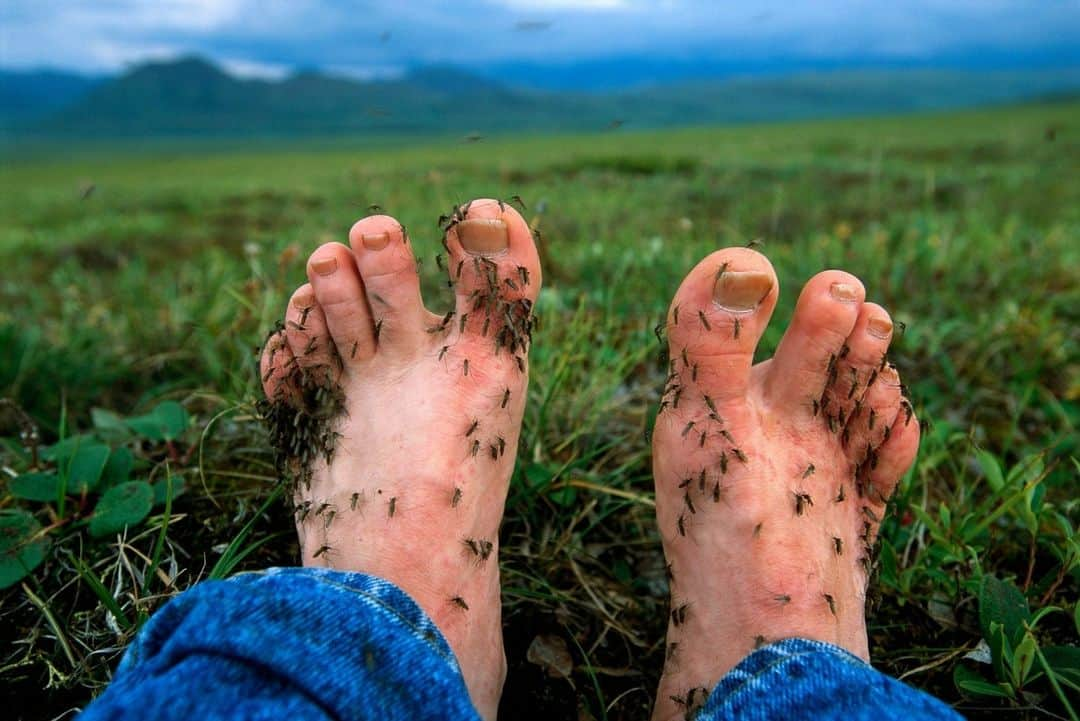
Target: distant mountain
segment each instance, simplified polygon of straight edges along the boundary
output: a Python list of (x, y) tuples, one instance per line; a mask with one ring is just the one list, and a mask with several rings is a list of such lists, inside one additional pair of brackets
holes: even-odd
[(38, 117), (78, 101), (92, 88), (105, 79), (98, 76), (87, 76), (56, 71), (0, 71), (0, 120), (15, 120)]
[(1, 111), (11, 139), (26, 136), (108, 138), (206, 136), (239, 137), (381, 133), (389, 134), (596, 130), (616, 123), (638, 128), (698, 124), (769, 121), (874, 113), (879, 114), (960, 107), (1014, 101), (1077, 91), (1080, 86), (1080, 70), (976, 72), (899, 70), (817, 72), (790, 76), (761, 76), (660, 85), (628, 91), (585, 94), (524, 89), (509, 86), (448, 66), (420, 68), (398, 79), (363, 82), (307, 70), (278, 81), (237, 79), (202, 58), (143, 64), (116, 78), (92, 84), (66, 96), (74, 99), (34, 118)]

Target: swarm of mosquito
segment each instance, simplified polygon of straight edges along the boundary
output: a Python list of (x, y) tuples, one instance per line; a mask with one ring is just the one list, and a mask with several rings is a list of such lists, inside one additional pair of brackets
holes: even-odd
[[(289, 491), (310, 487), (313, 462), (321, 456), (328, 464), (332, 459), (339, 434), (335, 429), (336, 422), (345, 411), (344, 394), (334, 379), (335, 373), (330, 366), (322, 365), (306, 368), (301, 367), (293, 356), (285, 367), (273, 397), (257, 401), (257, 410), (267, 430), (271, 446), (274, 450), (276, 467), (280, 478), (289, 485)], [(266, 345), (272, 354), (284, 341), (284, 328), (279, 324), (268, 336)]]

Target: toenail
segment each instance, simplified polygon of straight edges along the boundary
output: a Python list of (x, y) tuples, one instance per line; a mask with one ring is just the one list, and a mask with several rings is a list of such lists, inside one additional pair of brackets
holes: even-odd
[(370, 250), (382, 250), (389, 242), (389, 234), (384, 232), (383, 233), (367, 234), (363, 234), (361, 237), (362, 242), (365, 247)]
[(335, 272), (338, 267), (337, 259), (333, 257), (332, 257), (311, 261), (311, 268), (319, 275), (326, 276)]
[(830, 294), (837, 300), (844, 302), (854, 302), (858, 300), (857, 287), (851, 284), (837, 282), (830, 285)]
[(508, 231), (506, 225), (501, 219), (493, 218), (464, 219), (455, 226), (460, 241), (465, 250), (474, 254), (496, 252), (508, 248)]
[(888, 338), (894, 326), (889, 319), (880, 317), (873, 317), (868, 322), (867, 329), (870, 334), (881, 339), (888, 339)]
[(714, 284), (714, 299), (721, 308), (731, 311), (749, 311), (755, 309), (768, 294), (772, 288), (773, 282), (771, 275), (767, 273), (758, 271), (729, 271), (721, 274)]
[(310, 292), (302, 292), (295, 295), (293, 299), (293, 305), (300, 309), (307, 309), (311, 307), (315, 304), (315, 297), (313, 293), (309, 291)]

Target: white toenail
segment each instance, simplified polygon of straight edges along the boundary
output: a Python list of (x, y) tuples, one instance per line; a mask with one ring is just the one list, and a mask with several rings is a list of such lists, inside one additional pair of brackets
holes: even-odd
[(857, 288), (852, 284), (836, 282), (831, 285), (829, 291), (832, 297), (842, 302), (853, 302), (858, 300)]
[(367, 234), (362, 234), (361, 239), (364, 247), (370, 250), (380, 250), (385, 247), (389, 242), (389, 234), (384, 232), (383, 233)]
[(886, 318), (874, 317), (869, 320), (867, 326), (867, 331), (872, 335), (880, 339), (887, 339), (892, 331), (893, 325), (890, 320)]
[(311, 261), (311, 267), (313, 271), (319, 275), (326, 276), (332, 274), (337, 270), (338, 264), (336, 257), (329, 257)]

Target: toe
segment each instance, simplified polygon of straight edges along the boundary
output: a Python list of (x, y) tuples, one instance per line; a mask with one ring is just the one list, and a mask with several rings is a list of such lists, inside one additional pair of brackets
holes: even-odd
[(838, 358), (858, 318), (865, 293), (862, 283), (854, 276), (843, 271), (829, 270), (815, 275), (804, 287), (797, 302), (793, 317), (768, 367), (768, 375), (765, 382), (765, 392), (771, 404), (783, 407), (804, 406), (809, 413), (816, 413), (825, 388), (839, 379), (833, 378)]
[(271, 334), (264, 346), (260, 361), (260, 376), (265, 396), (272, 401), (280, 400), (286, 396), (289, 390), (288, 381), (288, 375), (291, 370), (296, 367), (296, 361), (288, 344), (283, 331), (279, 330)]
[(455, 288), (456, 302), (454, 318), (441, 319), (448, 333), (458, 332), (463, 341), (493, 343), (497, 356), (503, 349), (523, 363), (531, 340), (532, 306), (538, 295), (542, 280), (538, 256), (532, 234), (526, 222), (513, 207), (497, 200), (480, 199), (461, 206), (450, 220), (444, 241), (450, 256), (446, 270)]
[(883, 431), (883, 438), (870, 457), (860, 468), (861, 475), (873, 499), (883, 501), (891, 496), (898, 482), (913, 464), (917, 454), (920, 437), (920, 425), (907, 399), (900, 399), (899, 410)]
[(386, 215), (376, 215), (362, 219), (354, 224), (349, 233), (349, 239), (362, 280), (380, 354), (392, 356), (412, 357), (425, 341), (425, 326), (432, 324), (430, 314), (425, 310), (422, 302), (417, 264), (405, 228), (395, 219)]
[[(323, 338), (314, 341), (323, 347), (297, 348), (290, 335), (290, 342), (302, 366), (308, 366), (312, 362), (321, 359), (324, 363), (332, 354), (348, 368), (374, 354), (375, 347), (374, 326), (352, 251), (345, 245), (338, 243), (325, 243), (310, 256), (307, 266), (307, 273), (310, 283), (308, 290), (313, 292), (317, 302), (311, 303), (315, 308), (304, 319), (302, 325), (313, 331), (313, 324), (318, 322)], [(316, 336), (307, 331), (303, 343), (309, 343)], [(287, 327), (287, 332), (297, 332), (297, 328)], [(312, 351), (323, 351), (311, 357)]]
[(892, 323), (887, 311), (875, 303), (864, 303), (861, 308), (854, 327), (841, 350), (842, 359), (836, 360), (838, 380), (829, 391), (832, 400), (825, 412), (844, 417), (844, 425), (841, 436), (843, 446), (857, 453), (859, 447), (878, 445), (886, 421), (894, 417), (900, 401), (899, 377), (887, 363), (886, 356), (892, 332)]
[(302, 370), (312, 370), (318, 368), (336, 368), (339, 361), (336, 349), (332, 342), (328, 331), (324, 314), (316, 299), (316, 295), (311, 284), (305, 284), (296, 290), (290, 300), (286, 316), (285, 336), (290, 350)]
[(672, 392), (694, 390), (698, 387), (705, 387), (711, 390), (711, 403), (741, 402), (745, 399), (755, 349), (773, 311), (778, 293), (778, 282), (772, 266), (763, 255), (747, 248), (727, 248), (711, 254), (698, 264), (684, 280), (676, 294), (668, 314), (667, 324), (673, 376)]

